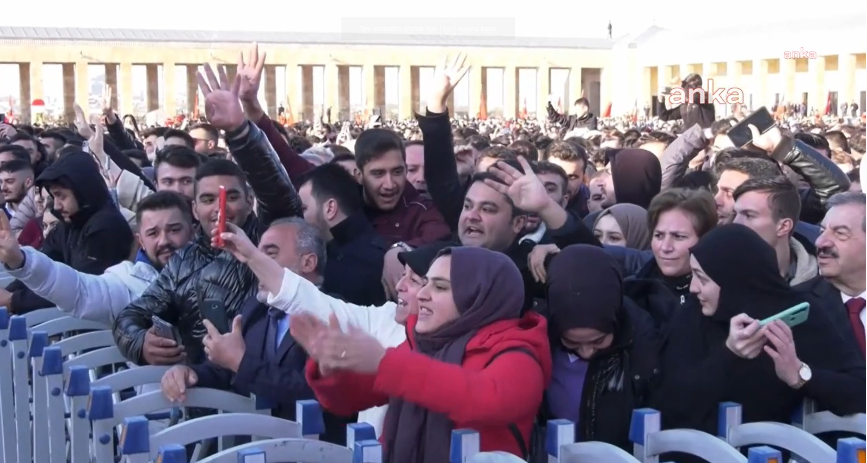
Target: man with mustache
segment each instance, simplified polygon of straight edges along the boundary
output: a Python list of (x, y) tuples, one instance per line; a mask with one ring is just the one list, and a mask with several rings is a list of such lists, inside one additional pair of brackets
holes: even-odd
[(861, 353), (865, 355), (865, 291), (867, 276), (865, 269), (865, 224), (865, 209), (867, 209), (867, 195), (862, 192), (844, 192), (831, 197), (828, 202), (828, 210), (822, 223), (822, 233), (816, 241), (818, 263), (820, 276), (795, 287), (803, 292), (818, 307), (830, 311), (830, 316), (840, 332), (845, 338), (858, 345)]
[(44, 254), (30, 247), (21, 248), (9, 230), (0, 229), (0, 260), (10, 274), (34, 293), (56, 305), (61, 310), (79, 318), (95, 321), (111, 326), (117, 314), (131, 302), (139, 297), (158, 276), (176, 250), (186, 245), (192, 237), (192, 214), (188, 201), (178, 193), (162, 191), (146, 197), (139, 202), (136, 215), (138, 227), (135, 236), (141, 248), (133, 262), (125, 261), (108, 268), (102, 275), (93, 275), (78, 271), (63, 263), (54, 261)]

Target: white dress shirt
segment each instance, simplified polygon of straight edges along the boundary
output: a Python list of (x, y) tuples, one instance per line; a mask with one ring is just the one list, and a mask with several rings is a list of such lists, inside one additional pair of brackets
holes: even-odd
[[(865, 321), (865, 315), (867, 315), (867, 308), (861, 310), (860, 315), (860, 319), (862, 323), (865, 327), (865, 334), (867, 334), (867, 321)], [(849, 296), (841, 292), (841, 296), (844, 304), (848, 302), (854, 296)], [(854, 297), (859, 297), (863, 299), (867, 300), (867, 292), (863, 292), (859, 295)]]

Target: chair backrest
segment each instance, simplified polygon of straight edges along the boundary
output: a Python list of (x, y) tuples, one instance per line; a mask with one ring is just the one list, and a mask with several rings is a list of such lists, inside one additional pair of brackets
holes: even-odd
[(29, 331), (26, 316), (12, 316), (9, 321), (8, 340), (11, 348), (12, 360), (12, 377), (14, 392), (13, 398), (14, 402), (16, 434), (14, 444), (17, 448), (17, 462), (32, 462), (32, 444), (30, 402), (31, 391), (30, 384), (30, 360), (27, 355), (29, 350)]
[[(52, 344), (54, 346), (60, 348), (63, 353), (64, 357), (75, 354), (79, 354), (91, 350), (115, 346), (115, 342), (111, 331), (103, 329), (98, 331), (90, 331), (65, 338)], [(55, 321), (51, 321), (46, 324), (53, 324)], [(56, 322), (64, 321), (64, 318), (56, 321)], [(45, 324), (38, 326), (40, 330)]]
[(732, 402), (727, 402), (719, 404), (719, 421), (718, 436), (734, 447), (747, 447), (755, 445), (767, 445), (785, 449), (790, 451), (810, 462), (834, 462), (836, 458), (835, 450), (808, 432), (788, 424), (773, 422), (742, 423), (742, 410), (740, 405)]
[[(225, 450), (202, 460), (197, 463), (271, 463), (304, 462), (355, 463), (381, 463), (381, 447), (377, 441), (368, 441), (356, 442), (354, 449), (320, 441), (294, 438), (258, 441)], [(356, 460), (355, 455), (359, 455)]]
[(792, 424), (802, 429), (811, 434), (820, 434), (830, 432), (844, 432), (854, 434), (863, 435), (867, 434), (867, 415), (862, 413), (844, 416), (840, 416), (828, 411), (819, 411), (816, 403), (809, 399), (805, 399), (803, 403), (793, 415)]
[(143, 385), (150, 384), (159, 384), (165, 374), (171, 367), (167, 366), (146, 365), (128, 369), (117, 372), (92, 381), (90, 387), (109, 387), (112, 391), (117, 392)]
[(26, 321), (26, 327), (29, 328), (42, 324), (51, 320), (68, 317), (68, 314), (55, 307), (36, 310), (23, 315)]
[(47, 332), (31, 330), (28, 352), (31, 370), (34, 373), (31, 380), (32, 386), (32, 413), (33, 457), (36, 462), (48, 462), (49, 454), (48, 415), (48, 399), (47, 382), (42, 375), (43, 359), (43, 354), (48, 342)]
[(68, 374), (68, 371), (75, 366), (84, 366), (93, 370), (101, 367), (110, 366), (117, 364), (123, 364), (128, 361), (120, 352), (116, 346), (112, 345), (113, 346), (100, 348), (74, 357), (64, 362), (64, 374)]
[(51, 337), (66, 333), (81, 331), (102, 331), (109, 330), (110, 327), (100, 323), (69, 316), (64, 316), (58, 318), (52, 319), (36, 325), (32, 326), (33, 329), (46, 332), (49, 337)]
[(844, 438), (838, 440), (837, 453), (837, 458), (836, 463), (861, 463), (865, 461), (865, 457), (867, 457), (867, 449), (865, 449), (865, 442), (863, 439), (853, 438)]
[(15, 462), (17, 457), (15, 410), (12, 356), (13, 350), (9, 340), (10, 316), (8, 310), (4, 307), (0, 307), (0, 446), (4, 462)]
[(678, 452), (691, 454), (715, 463), (746, 463), (747, 459), (733, 447), (715, 436), (695, 430), (687, 429), (660, 430), (661, 426), (661, 413), (655, 410), (646, 408), (634, 410), (631, 421), (629, 437), (634, 446), (634, 455), (636, 459), (645, 463), (657, 463), (659, 455), (671, 452)]

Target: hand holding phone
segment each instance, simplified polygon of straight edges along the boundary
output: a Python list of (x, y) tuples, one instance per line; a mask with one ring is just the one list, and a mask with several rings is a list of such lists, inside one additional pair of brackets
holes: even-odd
[(810, 304), (806, 302), (796, 305), (777, 314), (760, 321), (759, 326), (765, 326), (777, 320), (780, 320), (791, 328), (807, 321), (809, 314)]
[[(753, 137), (753, 133), (748, 126), (753, 125), (761, 135), (773, 129), (776, 125), (774, 119), (766, 107), (761, 107), (731, 128), (727, 134), (734, 146), (740, 148), (754, 141)], [(765, 149), (765, 147), (759, 146), (761, 148)]]
[(200, 311), (202, 318), (209, 321), (221, 334), (227, 334), (230, 330), (230, 325), (228, 316), (226, 312), (226, 307), (224, 302), (219, 299), (208, 299), (201, 302)]
[(157, 336), (167, 339), (173, 340), (180, 345), (180, 338), (179, 331), (174, 326), (157, 316), (153, 314), (152, 319), (154, 330)]
[(226, 229), (226, 209), (227, 193), (225, 187), (221, 185), (219, 188), (219, 198), (218, 225), (216, 235), (217, 247), (221, 248), (225, 245), (222, 236)]

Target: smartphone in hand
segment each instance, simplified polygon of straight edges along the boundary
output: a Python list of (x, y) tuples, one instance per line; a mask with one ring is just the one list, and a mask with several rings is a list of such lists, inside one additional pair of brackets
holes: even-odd
[(176, 327), (157, 316), (153, 314), (152, 319), (154, 330), (157, 336), (164, 338), (173, 340), (180, 345), (181, 345), (180, 333)]
[(230, 330), (230, 326), (225, 304), (221, 299), (207, 299), (201, 302), (200, 311), (201, 315), (204, 320), (208, 320), (221, 334), (227, 334)]
[(739, 122), (729, 130), (727, 134), (732, 143), (735, 147), (740, 148), (746, 145), (752, 141), (752, 133), (747, 125), (752, 125), (756, 127), (760, 134), (764, 134), (770, 130), (776, 125), (772, 115), (766, 107), (762, 107), (757, 110)]
[(780, 320), (791, 328), (807, 321), (809, 314), (810, 304), (806, 302), (796, 305), (777, 314), (760, 321), (760, 326), (765, 326), (777, 320)]

